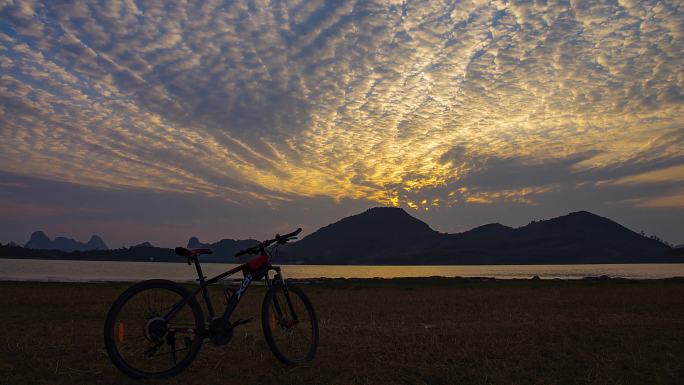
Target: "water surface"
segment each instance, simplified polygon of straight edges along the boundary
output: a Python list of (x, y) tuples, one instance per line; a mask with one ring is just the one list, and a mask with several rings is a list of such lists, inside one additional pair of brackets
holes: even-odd
[[(606, 275), (612, 277), (640, 279), (654, 279), (684, 276), (684, 264), (589, 264), (585, 265), (492, 265), (446, 266), (372, 266), (350, 265), (282, 265), (286, 278), (375, 278), (420, 277), (440, 276), (445, 277), (493, 277), (499, 279), (530, 278), (536, 275), (542, 278), (580, 279), (584, 277)], [(146, 262), (80, 261), (56, 260), (0, 259), (0, 280), (27, 281), (83, 282), (94, 281), (136, 281), (153, 278), (163, 278), (180, 281), (196, 280), (195, 268), (184, 263)], [(238, 265), (232, 264), (206, 263), (202, 265), (205, 275), (212, 277)]]

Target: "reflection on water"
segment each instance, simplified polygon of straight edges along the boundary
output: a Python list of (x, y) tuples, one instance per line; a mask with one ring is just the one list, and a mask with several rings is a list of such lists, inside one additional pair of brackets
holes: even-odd
[[(448, 277), (493, 277), (502, 279), (511, 278), (530, 278), (536, 275), (542, 278), (578, 279), (589, 276), (602, 276), (648, 279), (677, 277), (684, 276), (684, 264), (598, 264), (594, 265), (487, 265), (465, 266), (371, 266), (283, 265), (283, 271), (287, 278), (370, 278), (423, 277), (437, 276)], [(20, 259), (0, 259), (0, 280), (53, 281), (73, 282), (94, 281), (136, 281), (153, 278), (163, 278), (181, 281), (190, 281), (196, 279), (194, 268), (183, 263), (137, 262), (24, 260)], [(237, 266), (233, 264), (222, 264), (206, 263), (202, 265), (205, 274), (210, 277)]]

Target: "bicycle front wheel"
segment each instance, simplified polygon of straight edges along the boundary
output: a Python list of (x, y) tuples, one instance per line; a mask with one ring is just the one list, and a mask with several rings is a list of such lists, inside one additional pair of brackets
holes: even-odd
[(309, 299), (302, 290), (295, 286), (290, 285), (286, 286), (279, 282), (271, 286), (263, 300), (262, 309), (262, 326), (266, 340), (272, 352), (281, 362), (292, 366), (311, 361), (314, 357), (319, 342), (319, 333), (317, 319), (312, 305)]
[(167, 378), (178, 374), (190, 364), (200, 350), (204, 327), (202, 309), (193, 297), (186, 303), (168, 320), (163, 317), (191, 294), (182, 286), (169, 280), (149, 280), (138, 283), (126, 290), (113, 304), (107, 316), (104, 329), (104, 340), (107, 352), (115, 366), (128, 376), (134, 378)]

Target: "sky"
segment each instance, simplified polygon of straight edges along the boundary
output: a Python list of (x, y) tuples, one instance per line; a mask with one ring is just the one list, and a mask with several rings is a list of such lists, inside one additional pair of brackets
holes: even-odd
[(0, 0), (0, 242), (25, 243), (33, 230), (84, 240), (97, 233), (113, 248), (147, 241), (168, 247), (185, 244), (193, 234), (205, 242), (228, 238), (263, 238), (301, 226), (305, 233), (373, 206), (398, 206), (442, 232), (460, 232), (492, 221), (514, 226), (585, 209), (675, 244), (684, 243), (684, 2), (672, 1), (310, 1), (14, 1)]

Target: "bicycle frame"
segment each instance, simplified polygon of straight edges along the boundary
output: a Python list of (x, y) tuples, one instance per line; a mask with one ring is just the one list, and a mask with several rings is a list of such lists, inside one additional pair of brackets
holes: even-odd
[[(240, 265), (232, 269), (218, 275), (207, 280), (202, 271), (198, 257), (188, 258), (188, 264), (194, 263), (198, 277), (199, 286), (190, 294), (178, 303), (163, 317), (167, 322), (175, 316), (179, 310), (195, 297), (201, 291), (209, 314), (208, 319), (209, 322), (215, 318), (214, 308), (210, 299), (207, 287), (217, 282), (222, 279), (243, 271), (243, 279), (237, 290), (232, 293), (221, 316), (226, 321), (229, 319), (243, 295), (247, 290), (253, 281), (265, 278), (267, 288), (278, 280), (280, 281), (286, 293), (287, 291), (280, 267), (271, 265), (270, 261), (272, 256), (264, 249), (262, 254), (268, 258), (268, 262), (263, 265), (256, 271), (252, 271), (248, 266), (249, 262)], [(269, 282), (268, 271), (273, 271), (277, 274)], [(279, 317), (281, 312), (278, 305), (276, 311)], [(288, 296), (287, 298), (288, 306), (292, 307)]]

